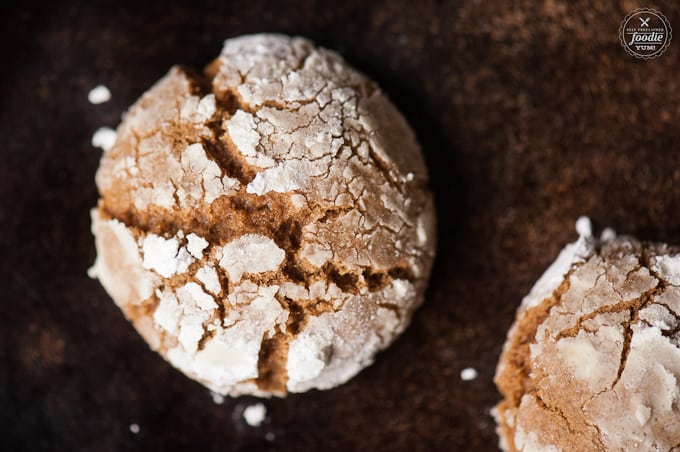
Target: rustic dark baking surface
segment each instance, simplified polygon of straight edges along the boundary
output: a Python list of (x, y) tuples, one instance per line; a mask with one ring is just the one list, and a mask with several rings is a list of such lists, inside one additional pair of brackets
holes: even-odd
[[(391, 1), (211, 2), (207, 4), (118, 1), (82, 3), (24, 1), (3, 11), (1, 20), (0, 117), (0, 395), (0, 450), (470, 450), (497, 451), (497, 440), (489, 410), (500, 398), (491, 381), (499, 352), (519, 301), (565, 243), (575, 238), (573, 223), (580, 214), (590, 214), (598, 228), (608, 225), (644, 239), (680, 243), (680, 128), (680, 41), (673, 41), (664, 56), (652, 61), (635, 60), (618, 44), (617, 26), (628, 11), (642, 5), (660, 9), (680, 33), (680, 5), (674, 3), (532, 1), (434, 2)], [(86, 270), (95, 259), (88, 214), (97, 197), (93, 179), (101, 152), (90, 145), (91, 134), (102, 125), (115, 126), (125, 108), (176, 62), (200, 68), (218, 53), (226, 37), (265, 30), (303, 35), (336, 50), (383, 87), (415, 128), (429, 164), (439, 217), (439, 251), (427, 300), (404, 335), (369, 368), (341, 388), (266, 401), (268, 419), (260, 429), (245, 425), (240, 412), (255, 398), (228, 399), (221, 405), (214, 404), (208, 391), (181, 374), (151, 352), (97, 282), (87, 278)], [(112, 101), (92, 106), (86, 93), (100, 82), (112, 89)], [(475, 381), (461, 381), (460, 370), (474, 366), (480, 374)], [(141, 426), (138, 435), (128, 429), (133, 422)]]

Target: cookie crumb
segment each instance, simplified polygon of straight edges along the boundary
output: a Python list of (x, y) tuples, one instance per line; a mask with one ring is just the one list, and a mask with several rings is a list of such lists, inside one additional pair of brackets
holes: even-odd
[(464, 381), (469, 381), (474, 380), (477, 378), (478, 374), (477, 370), (469, 367), (462, 370), (460, 374), (460, 378)]
[(88, 94), (88, 99), (90, 103), (95, 104), (99, 104), (107, 102), (111, 99), (111, 92), (106, 86), (102, 85), (98, 85), (92, 89)]
[(256, 403), (245, 408), (243, 412), (243, 416), (246, 421), (250, 426), (255, 427), (259, 427), (263, 422), (266, 416), (266, 407), (261, 403)]
[(105, 151), (107, 151), (111, 149), (115, 143), (116, 139), (116, 132), (112, 129), (108, 127), (101, 127), (93, 134), (91, 142), (92, 146), (100, 148)]
[(134, 434), (138, 434), (140, 431), (140, 426), (136, 423), (132, 423), (131, 425), (130, 423), (129, 430)]

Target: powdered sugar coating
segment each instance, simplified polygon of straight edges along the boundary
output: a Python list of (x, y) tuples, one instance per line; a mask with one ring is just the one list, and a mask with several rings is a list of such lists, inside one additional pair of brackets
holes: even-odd
[[(227, 40), (219, 58), (200, 75), (175, 67), (132, 106), (118, 129), (116, 145), (104, 155), (96, 179), (102, 198), (93, 215), (93, 230), (97, 238), (98, 262), (115, 262), (122, 253), (106, 239), (125, 231), (125, 260), (136, 263), (136, 290), (127, 290), (116, 300), (148, 342), (176, 367), (220, 394), (276, 395), (339, 385), (361, 370), (406, 327), (415, 308), (421, 304), (434, 253), (434, 213), (424, 163), (414, 136), (401, 115), (373, 83), (347, 65), (336, 53), (315, 47), (307, 40), (276, 35), (253, 35)], [(95, 265), (92, 273), (110, 286), (130, 284), (127, 272), (114, 272), (111, 265)]]
[(680, 441), (680, 327), (680, 291), (675, 280), (680, 264), (680, 255), (666, 245), (641, 243), (630, 237), (616, 237), (608, 232), (606, 239), (582, 238), (567, 247), (558, 260), (578, 249), (578, 259), (572, 259), (562, 279), (543, 300), (523, 304), (508, 337), (496, 374), (496, 382), (506, 398), (496, 409), (502, 448), (509, 451), (578, 450), (672, 450)]

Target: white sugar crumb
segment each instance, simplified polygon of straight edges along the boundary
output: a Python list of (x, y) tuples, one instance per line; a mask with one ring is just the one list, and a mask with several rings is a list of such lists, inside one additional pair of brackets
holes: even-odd
[(577, 233), (582, 237), (592, 237), (592, 224), (590, 218), (585, 216), (582, 216), (577, 219), (575, 226)]
[(680, 286), (680, 254), (673, 255), (659, 256), (654, 259), (654, 264), (651, 268), (663, 277), (671, 284), (675, 286)]
[(144, 268), (153, 270), (163, 277), (169, 277), (175, 274), (180, 274), (186, 272), (189, 266), (194, 262), (194, 258), (190, 254), (185, 247), (180, 247), (177, 237), (166, 239), (162, 237), (150, 234), (142, 241), (143, 261)]
[(211, 311), (217, 308), (217, 304), (215, 302), (213, 297), (205, 293), (198, 284), (194, 282), (190, 282), (177, 289), (177, 297), (185, 305), (191, 302), (195, 303), (201, 310)]
[(111, 92), (106, 86), (102, 85), (98, 85), (91, 90), (88, 94), (88, 99), (90, 103), (95, 104), (99, 104), (107, 102), (111, 99)]
[(323, 370), (327, 364), (328, 356), (328, 339), (321, 335), (311, 334), (307, 334), (303, 331), (289, 346), (289, 351), (287, 364), (286, 368), (288, 376), (288, 386), (293, 389), (299, 384), (316, 378)]
[(210, 118), (215, 114), (216, 110), (216, 102), (214, 94), (209, 94), (202, 98), (198, 104), (197, 109), (197, 113), (202, 119), (206, 120)]
[(134, 434), (138, 434), (140, 431), (140, 426), (136, 423), (132, 423), (131, 425), (130, 423), (129, 430)]
[(224, 396), (218, 393), (214, 392), (210, 391), (211, 397), (214, 403), (218, 405), (222, 405), (223, 404), (225, 399)]
[(258, 273), (276, 270), (285, 257), (285, 251), (279, 248), (271, 238), (261, 235), (255, 234), (246, 234), (233, 241), (223, 247), (223, 256), (219, 263), (228, 273), (231, 281), (236, 282), (240, 281), (243, 273)]
[(176, 297), (171, 293), (163, 292), (165, 293), (159, 294), (157, 292), (157, 296), (160, 300), (158, 306), (153, 315), (154, 322), (159, 326), (169, 332), (175, 332), (177, 328), (182, 311), (182, 309), (179, 305)]
[(264, 404), (260, 403), (256, 403), (245, 408), (243, 412), (243, 416), (248, 425), (254, 427), (258, 427), (262, 425), (266, 416), (266, 408)]
[(209, 266), (205, 266), (196, 271), (196, 277), (204, 286), (211, 294), (218, 295), (221, 291), (221, 286), (218, 275), (215, 269)]
[(601, 233), (600, 238), (601, 241), (610, 241), (615, 239), (616, 237), (616, 233), (614, 229), (608, 227), (604, 229)]
[(461, 380), (465, 381), (469, 381), (474, 380), (478, 377), (478, 373), (476, 369), (472, 368), (466, 368), (462, 370), (461, 369), (460, 376)]
[(93, 135), (91, 142), (92, 146), (100, 148), (105, 151), (107, 151), (111, 149), (115, 143), (117, 137), (116, 132), (112, 129), (108, 127), (102, 127), (97, 129)]
[(201, 259), (203, 256), (203, 250), (209, 245), (208, 241), (201, 237), (191, 232), (187, 237), (187, 249), (189, 253), (197, 259)]

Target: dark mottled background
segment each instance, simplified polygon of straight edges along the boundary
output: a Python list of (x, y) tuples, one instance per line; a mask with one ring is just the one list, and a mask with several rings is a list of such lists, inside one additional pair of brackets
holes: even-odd
[[(680, 34), (680, 5), (675, 2), (591, 1), (302, 1), (180, 2), (119, 0), (75, 3), (26, 0), (2, 9), (0, 29), (0, 347), (0, 450), (116, 451), (121, 450), (447, 450), (494, 451), (497, 443), (489, 410), (499, 398), (492, 381), (495, 364), (518, 302), (565, 243), (575, 238), (574, 222), (580, 214), (591, 215), (597, 227), (610, 226), (645, 239), (680, 243), (679, 145), (680, 133), (680, 38), (659, 59), (641, 62), (620, 47), (616, 32), (626, 12), (641, 5), (660, 8)], [(101, 125), (115, 126), (125, 108), (176, 62), (201, 68), (219, 53), (224, 38), (262, 30), (304, 35), (338, 51), (382, 86), (415, 128), (429, 164), (439, 213), (438, 257), (426, 302), (405, 334), (367, 369), (343, 387), (267, 401), (268, 417), (261, 429), (247, 426), (239, 414), (252, 398), (229, 399), (217, 406), (206, 389), (174, 370), (146, 346), (97, 282), (85, 276), (95, 256), (87, 212), (97, 199), (93, 178), (101, 152), (90, 145), (91, 134)], [(114, 98), (104, 105), (87, 102), (87, 91), (100, 82), (110, 87)], [(468, 365), (480, 371), (476, 381), (462, 382), (459, 372)], [(141, 425), (138, 435), (128, 430), (131, 422)]]

